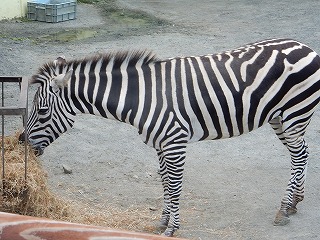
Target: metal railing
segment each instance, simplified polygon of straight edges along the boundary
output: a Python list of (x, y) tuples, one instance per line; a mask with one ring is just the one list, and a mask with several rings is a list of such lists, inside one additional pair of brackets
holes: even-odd
[[(5, 126), (4, 115), (17, 115), (22, 116), (23, 122), (23, 126), (25, 127), (27, 122), (28, 110), (28, 78), (26, 77), (3, 76), (0, 76), (1, 88), (1, 94), (2, 98), (1, 99), (0, 114), (2, 117), (2, 144), (1, 148), (2, 168), (2, 180), (6, 179), (5, 178), (5, 160), (4, 137), (4, 132)], [(4, 99), (5, 98), (4, 93), (4, 87), (5, 83), (14, 83), (14, 82), (18, 83), (20, 88), (20, 92), (19, 101), (17, 106), (5, 106)], [(24, 177), (26, 182), (27, 176), (27, 164), (28, 152), (27, 133), (25, 133), (24, 145), (25, 149), (25, 168)]]

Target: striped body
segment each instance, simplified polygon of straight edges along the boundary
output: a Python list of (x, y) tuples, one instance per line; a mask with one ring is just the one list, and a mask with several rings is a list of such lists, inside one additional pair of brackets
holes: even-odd
[(158, 60), (148, 52), (131, 52), (97, 56), (76, 61), (51, 63), (43, 66), (33, 78), (33, 82), (41, 84), (34, 101), (34, 106), (29, 117), (27, 128), (30, 143), (40, 152), (60, 135), (72, 127), (76, 113), (88, 113), (128, 123), (136, 127), (145, 143), (157, 149), (164, 190), (165, 205), (161, 222), (167, 226), (166, 234), (171, 235), (179, 226), (179, 198), (181, 190), (186, 144), (203, 140), (228, 138), (249, 132), (269, 122), (280, 140), (287, 146), (292, 158), (292, 172), (288, 187), (280, 209), (281, 220), (287, 221), (287, 211), (296, 207), (296, 203), (302, 200), (304, 189), (305, 169), (308, 156), (307, 149), (303, 136), (315, 108), (319, 101), (320, 77), (320, 58), (315, 52), (303, 44), (289, 39), (274, 39), (255, 43), (230, 51), (218, 54), (195, 57), (186, 57)]

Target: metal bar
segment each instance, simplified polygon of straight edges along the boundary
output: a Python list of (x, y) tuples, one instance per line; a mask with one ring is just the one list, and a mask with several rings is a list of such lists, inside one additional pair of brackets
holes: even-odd
[(5, 175), (5, 165), (4, 152), (5, 154), (4, 149), (4, 117), (2, 114), (2, 132), (1, 137), (2, 135), (1, 141), (2, 139), (1, 150), (2, 166), (2, 180), (4, 179)]
[(28, 154), (28, 134), (26, 130), (27, 125), (28, 109), (28, 90), (29, 82), (27, 77), (23, 77), (22, 80), (21, 85), (21, 89), (19, 103), (20, 108), (21, 110), (23, 106), (24, 108), (23, 121), (23, 125), (25, 129), (25, 135), (24, 133), (25, 140), (24, 138), (25, 156), (25, 184), (27, 180)]
[[(27, 110), (28, 103), (28, 88), (29, 82), (27, 77), (22, 77), (21, 82), (21, 89), (19, 101), (19, 107), (21, 108), (25, 108), (23, 109)], [(26, 110), (26, 113), (27, 115), (27, 111)]]
[(0, 115), (25, 115), (25, 108), (19, 108), (12, 106), (8, 107), (1, 107), (0, 110)]
[[(4, 115), (2, 115), (2, 132), (1, 137), (2, 135), (1, 141), (2, 139), (1, 150), (2, 166), (2, 180), (4, 180), (5, 174), (5, 167), (4, 150)], [(4, 83), (2, 80), (1, 87), (1, 97), (2, 95), (1, 102), (1, 107), (4, 107)], [(3, 185), (2, 188), (3, 190)]]
[[(0, 77), (0, 81), (2, 82), (2, 107), (0, 107), (0, 115), (24, 115), (28, 113), (24, 110), (26, 110), (28, 101), (28, 78), (26, 77)], [(4, 107), (4, 97), (3, 88), (4, 90), (3, 83), (5, 82), (18, 82), (20, 85), (21, 93), (20, 91), (19, 103), (18, 107), (14, 106), (8, 106)]]
[(1, 105), (3, 108), (4, 104), (4, 83), (2, 80), (2, 89), (1, 87), (2, 91), (1, 90), (2, 94), (1, 96), (2, 96), (1, 100), (2, 99), (1, 103), (2, 101)]
[[(27, 180), (27, 176), (28, 162), (28, 135), (25, 129), (25, 133), (24, 135), (25, 139), (24, 139), (25, 155), (25, 171), (24, 175), (25, 179), (25, 184)], [(27, 115), (26, 115), (22, 118), (24, 118), (24, 125), (26, 129), (27, 118)]]
[(21, 82), (22, 78), (23, 77), (8, 76), (0, 76), (0, 81), (3, 82)]
[[(5, 174), (5, 170), (4, 147), (4, 115), (21, 115), (23, 119), (23, 124), (25, 128), (27, 123), (28, 107), (28, 78), (26, 77), (3, 76), (2, 76), (0, 76), (0, 81), (2, 84), (2, 92), (1, 90), (2, 98), (0, 110), (0, 115), (2, 115), (2, 145), (1, 149), (2, 161), (2, 180), (4, 180)], [(20, 91), (19, 101), (18, 106), (4, 106), (4, 82), (11, 82), (11, 83), (15, 82), (19, 83)], [(28, 146), (27, 142), (28, 138), (27, 133), (25, 133), (25, 169), (24, 175), (25, 181), (26, 183), (27, 177), (28, 155)]]

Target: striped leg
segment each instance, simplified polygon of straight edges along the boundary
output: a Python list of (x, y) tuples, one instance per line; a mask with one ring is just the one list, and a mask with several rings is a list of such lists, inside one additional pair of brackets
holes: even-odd
[(309, 122), (293, 127), (286, 131), (282, 131), (282, 125), (278, 119), (273, 119), (270, 123), (279, 138), (287, 148), (289, 150), (291, 157), (291, 176), (289, 182), (287, 186), (286, 193), (282, 200), (280, 209), (275, 218), (274, 225), (285, 225), (290, 222), (289, 215), (297, 212), (296, 204), (303, 200), (304, 196), (304, 189), (306, 176), (306, 172), (308, 157), (308, 148), (303, 136), (305, 132), (305, 129)]
[(280, 118), (278, 117), (273, 119), (269, 122), (269, 123), (275, 132), (277, 136), (280, 140), (285, 146), (287, 145), (287, 141), (286, 140), (282, 129), (282, 125), (280, 121)]
[(164, 192), (164, 206), (161, 220), (160, 224), (163, 226), (167, 226), (163, 234), (166, 236), (173, 236), (174, 232), (180, 227), (179, 208), (179, 199), (181, 194), (182, 188), (182, 182), (183, 174), (185, 159), (185, 144), (182, 145), (178, 144), (172, 144), (167, 146), (164, 150), (158, 152), (159, 159), (160, 163), (160, 173), (162, 177)]
[(168, 174), (166, 164), (163, 153), (161, 150), (157, 150), (160, 166), (160, 174), (161, 176), (164, 193), (164, 203), (161, 220), (160, 221), (160, 226), (161, 230), (165, 230), (168, 226), (169, 221), (170, 217), (170, 211), (169, 207), (170, 203), (168, 185)]

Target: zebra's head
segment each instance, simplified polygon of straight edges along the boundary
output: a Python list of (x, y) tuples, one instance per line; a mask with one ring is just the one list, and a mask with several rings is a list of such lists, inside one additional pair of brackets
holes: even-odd
[(74, 111), (68, 100), (66, 100), (68, 92), (68, 85), (72, 76), (73, 70), (58, 58), (58, 59), (51, 63), (45, 65), (39, 70), (38, 74), (32, 77), (31, 84), (40, 84), (35, 94), (32, 107), (28, 119), (26, 128), (20, 136), (20, 140), (23, 140), (25, 132), (27, 132), (29, 142), (39, 156), (41, 155), (46, 147), (61, 135), (73, 126), (76, 113)]

